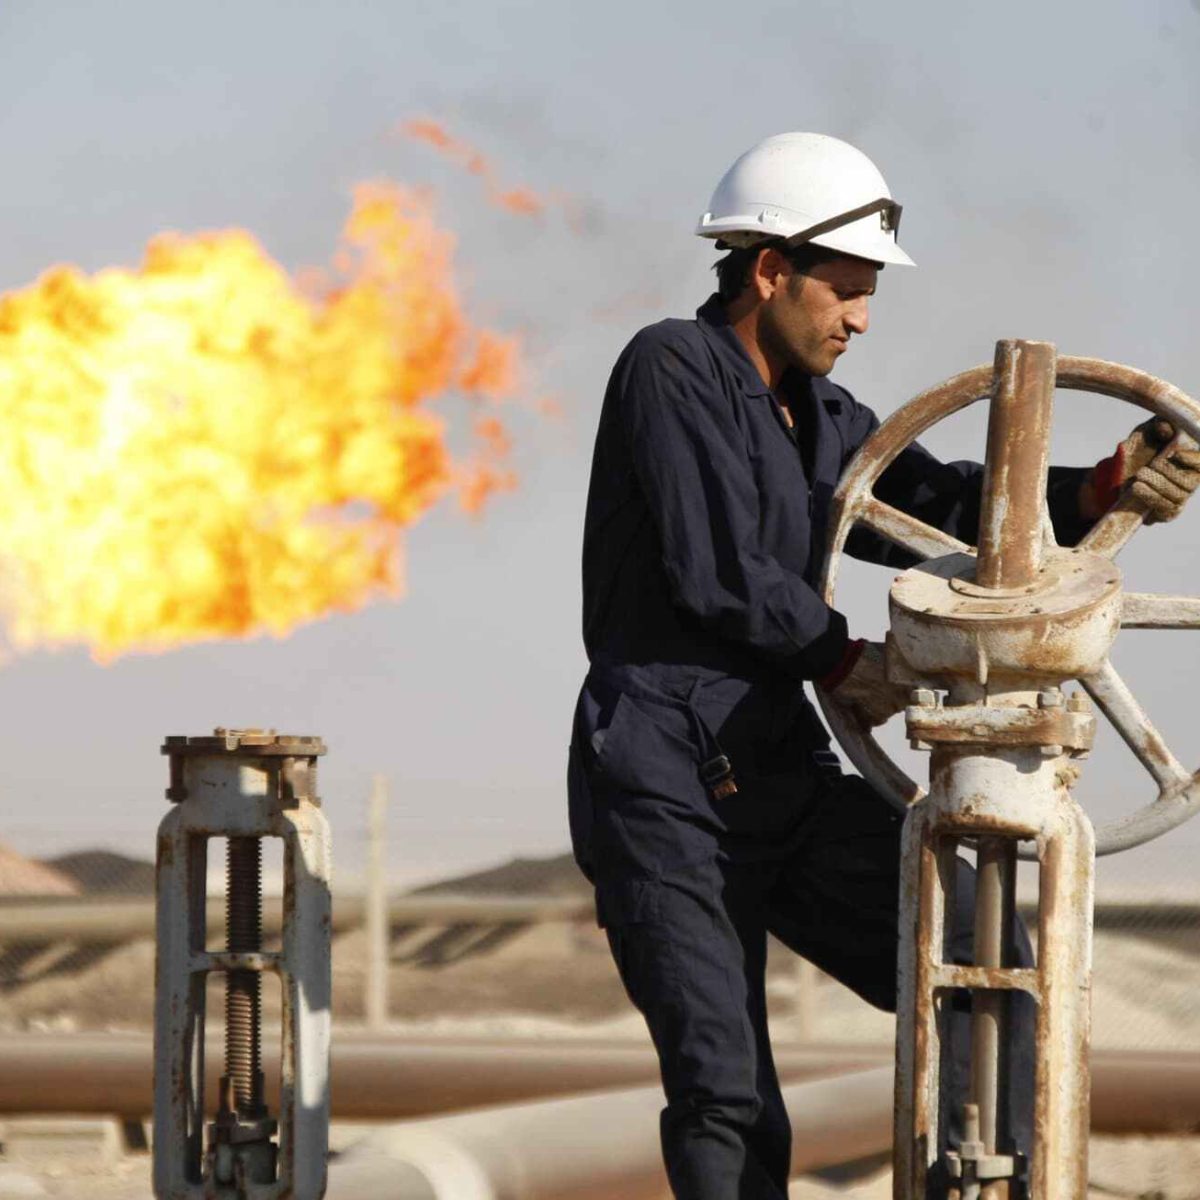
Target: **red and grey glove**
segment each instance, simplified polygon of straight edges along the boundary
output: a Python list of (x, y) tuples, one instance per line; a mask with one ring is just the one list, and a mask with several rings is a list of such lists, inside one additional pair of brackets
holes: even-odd
[(1084, 483), (1080, 503), (1084, 516), (1094, 520), (1110, 509), (1126, 486), (1147, 510), (1146, 523), (1151, 524), (1173, 520), (1180, 514), (1187, 500), (1200, 484), (1200, 450), (1169, 446), (1177, 433), (1171, 423), (1159, 418), (1153, 418), (1136, 427), (1110, 457), (1099, 462)]

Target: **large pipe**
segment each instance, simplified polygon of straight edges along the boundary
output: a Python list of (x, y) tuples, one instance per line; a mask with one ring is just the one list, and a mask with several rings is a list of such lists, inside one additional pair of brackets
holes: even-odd
[[(338, 1119), (387, 1120), (599, 1089), (628, 1087), (655, 1080), (658, 1070), (650, 1047), (637, 1043), (576, 1039), (406, 1039), (363, 1036), (346, 1031), (334, 1035), (331, 1095), (333, 1114)], [(149, 1035), (132, 1033), (0, 1034), (0, 1113), (98, 1113), (137, 1117), (151, 1111), (152, 1044)], [(1092, 1055), (1092, 1129), (1117, 1134), (1182, 1132), (1200, 1130), (1200, 1053), (1097, 1050)], [(782, 1078), (791, 1082), (892, 1063), (892, 1046), (829, 1044), (777, 1047), (775, 1058)], [(278, 1053), (272, 1039), (264, 1047), (269, 1082), (277, 1076)]]
[[(658, 1200), (666, 1193), (658, 1130), (662, 1093), (657, 1086), (498, 1108), (388, 1127), (361, 1141), (332, 1166), (325, 1200), (477, 1200)], [(889, 1066), (791, 1086), (784, 1093), (793, 1128), (792, 1175), (882, 1152), (890, 1145), (892, 1117), (892, 1073)]]
[[(344, 1032), (335, 1035), (332, 1052), (331, 1097), (333, 1115), (339, 1119), (390, 1120), (604, 1088), (630, 1087), (657, 1079), (657, 1064), (648, 1043), (579, 1040), (515, 1039), (402, 1039)], [(0, 1035), (0, 1113), (112, 1113), (136, 1118), (150, 1110), (153, 1055), (150, 1036), (133, 1033)], [(889, 1061), (889, 1052), (879, 1047), (781, 1047), (775, 1057), (785, 1079), (805, 1079)], [(262, 1045), (269, 1106), (278, 1104), (278, 1035), (269, 1032)], [(206, 1095), (217, 1096), (219, 1029), (210, 1030)]]

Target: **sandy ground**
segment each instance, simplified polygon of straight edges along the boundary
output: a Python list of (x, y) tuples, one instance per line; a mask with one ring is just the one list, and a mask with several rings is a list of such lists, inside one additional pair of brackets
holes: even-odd
[[(1200, 1196), (1200, 1138), (1123, 1138), (1095, 1137), (1090, 1145), (1091, 1183), (1086, 1200), (1111, 1200), (1123, 1197), (1132, 1200), (1197, 1200)], [(151, 1200), (149, 1156), (144, 1154), (127, 1156), (113, 1167), (87, 1169), (49, 1168), (37, 1169), (0, 1162), (0, 1200), (46, 1197), (69, 1200)], [(789, 1200), (891, 1200), (891, 1173), (886, 1164), (867, 1163), (794, 1180), (789, 1192)], [(360, 1128), (334, 1128), (333, 1145), (345, 1148), (361, 1133)]]
[[(603, 934), (588, 923), (495, 930), (472, 928), (400, 930), (394, 943), (390, 976), (390, 1012), (396, 1033), (643, 1038), (645, 1032), (616, 979)], [(15, 957), (0, 951), (0, 1029), (146, 1029), (152, 1022), (154, 946), (143, 942), (83, 954), (61, 946)], [(1096, 936), (1094, 1003), (1095, 1045), (1110, 1047), (1200, 1049), (1200, 953), (1184, 939), (1102, 931)], [(803, 974), (795, 957), (776, 947), (767, 983), (775, 1039), (887, 1042), (892, 1035), (892, 1017), (871, 1009), (832, 980)], [(1200, 1198), (1200, 1139), (1095, 1139), (1092, 1151), (1092, 1197)], [(145, 1155), (126, 1157), (118, 1166), (101, 1171), (37, 1171), (0, 1161), (0, 1199), (31, 1196), (124, 1200), (150, 1196)], [(366, 943), (359, 932), (337, 938), (334, 949), (334, 1014), (336, 1023), (352, 1024), (361, 1019)], [(889, 1172), (877, 1165), (851, 1176), (811, 1178), (796, 1182), (792, 1199), (885, 1200), (890, 1194)], [(278, 995), (266, 992), (267, 1014), (278, 1008)]]

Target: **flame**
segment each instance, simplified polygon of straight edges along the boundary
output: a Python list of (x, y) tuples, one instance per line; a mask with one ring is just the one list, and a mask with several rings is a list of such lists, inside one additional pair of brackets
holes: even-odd
[(527, 187), (503, 188), (497, 183), (495, 171), (486, 158), (474, 147), (449, 133), (443, 125), (429, 118), (417, 118), (400, 123), (398, 129), (401, 134), (430, 146), (484, 181), (490, 202), (515, 215), (526, 216), (540, 216), (548, 203)]
[(436, 229), (425, 201), (392, 185), (358, 187), (332, 269), (293, 278), (245, 231), (158, 236), (148, 244), (140, 270), (109, 269), (89, 277), (69, 266), (53, 268), (30, 287), (0, 297), (0, 607), (14, 648), (86, 644), (101, 662), (130, 650), (158, 650), (206, 639), (292, 631), (298, 624), (402, 592), (399, 533), (450, 491), (472, 512), (514, 481), (502, 465), (509, 440), (494, 415), (477, 420), (478, 449), (463, 462), (451, 457), (444, 420), (429, 403), (449, 390), (491, 402), (514, 392), (520, 357), (514, 341), (467, 323), (452, 280), (452, 238)]

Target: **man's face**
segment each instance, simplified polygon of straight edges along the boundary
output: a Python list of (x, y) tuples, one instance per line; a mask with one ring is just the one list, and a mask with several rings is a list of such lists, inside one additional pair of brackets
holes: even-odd
[(868, 298), (875, 293), (878, 266), (865, 260), (841, 256), (811, 268), (807, 274), (800, 275), (783, 256), (773, 252), (779, 263), (769, 265), (765, 254), (759, 269), (774, 266), (772, 291), (764, 297), (759, 330), (770, 351), (811, 376), (828, 376), (839, 356), (847, 349), (852, 334), (864, 334), (868, 327)]

